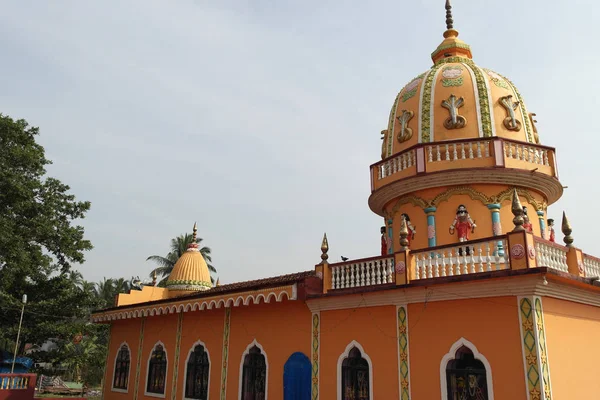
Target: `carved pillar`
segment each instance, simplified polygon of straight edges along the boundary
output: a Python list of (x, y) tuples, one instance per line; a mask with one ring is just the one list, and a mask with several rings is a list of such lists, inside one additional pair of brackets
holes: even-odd
[(428, 207), (423, 210), (427, 216), (427, 227), (428, 247), (432, 247), (436, 246), (436, 236), (435, 215), (436, 207)]
[[(391, 218), (387, 220), (387, 224), (388, 228), (387, 227), (388, 233), (388, 238), (394, 238), (393, 231), (393, 218), (392, 220)], [(388, 254), (392, 254), (394, 253), (393, 246), (394, 241), (389, 239)]]
[(537, 213), (539, 221), (540, 227), (541, 236), (543, 239), (547, 239), (546, 230), (546, 224), (545, 220), (544, 211), (540, 210), (539, 210), (535, 213)]
[[(491, 212), (493, 236), (497, 236), (502, 235), (502, 229), (500, 217), (500, 210), (501, 206), (498, 202), (486, 205)], [(504, 255), (504, 251), (502, 241), (497, 242), (497, 250), (499, 255), (502, 256)]]

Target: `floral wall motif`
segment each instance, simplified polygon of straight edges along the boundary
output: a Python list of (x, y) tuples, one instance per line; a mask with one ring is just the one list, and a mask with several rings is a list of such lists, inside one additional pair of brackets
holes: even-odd
[(178, 316), (177, 328), (176, 339), (175, 352), (173, 374), (173, 379), (171, 396), (172, 400), (176, 399), (177, 384), (178, 378), (179, 363), (180, 355), (180, 349), (182, 333), (183, 319), (183, 312), (180, 312)]
[(230, 322), (231, 308), (227, 307), (225, 310), (225, 316), (223, 336), (222, 364), (221, 375), (221, 381), (220, 400), (226, 400), (226, 394), (227, 372), (228, 358), (229, 348), (230, 326)]
[(317, 312), (312, 314), (312, 347), (311, 351), (312, 373), (312, 381), (311, 400), (319, 400), (319, 366), (320, 344), (320, 314), (321, 313)]
[(135, 377), (134, 396), (133, 395), (134, 400), (138, 400), (139, 385), (140, 375), (141, 363), (143, 343), (144, 337), (144, 333), (146, 318), (143, 316), (141, 322), (140, 335), (136, 363), (136, 373)]
[(524, 370), (527, 381), (527, 400), (551, 400), (552, 396), (546, 345), (541, 298), (535, 296), (533, 297), (523, 297), (519, 298), (519, 319), (521, 326), (522, 347), (524, 360)]
[(410, 400), (410, 382), (409, 359), (408, 334), (408, 319), (406, 306), (397, 306), (398, 345), (399, 372), (400, 386), (400, 400)]

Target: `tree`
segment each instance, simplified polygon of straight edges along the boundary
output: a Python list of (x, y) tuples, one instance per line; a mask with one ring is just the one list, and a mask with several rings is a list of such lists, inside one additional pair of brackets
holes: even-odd
[(76, 220), (83, 219), (90, 206), (90, 202), (76, 200), (69, 187), (57, 179), (47, 176), (45, 167), (52, 162), (46, 158), (44, 148), (35, 141), (40, 132), (38, 128), (29, 126), (25, 120), (14, 120), (0, 113), (0, 318), (1, 323), (0, 339), (15, 340), (20, 315), (22, 295), (26, 293), (28, 297), (21, 335), (21, 349), (25, 343), (43, 344), (48, 338), (73, 336), (88, 319), (89, 310), (98, 306), (94, 296), (81, 287), (80, 276), (72, 271), (72, 265), (84, 262), (84, 252), (92, 249), (91, 243), (84, 238), (84, 227), (74, 224)]
[(101, 303), (100, 308), (104, 308), (113, 307), (115, 304), (115, 300), (116, 296), (120, 293), (128, 293), (131, 289), (131, 283), (123, 278), (114, 279), (112, 278), (107, 279), (105, 276), (102, 281), (95, 284), (94, 289), (94, 293), (98, 298)]
[[(192, 243), (193, 239), (193, 235), (189, 234), (182, 234), (171, 240), (170, 251), (165, 257), (155, 255), (147, 258), (147, 261), (153, 261), (159, 265), (159, 266), (150, 272), (149, 276), (152, 277), (154, 273), (163, 278), (159, 283), (159, 286), (164, 286), (176, 262), (187, 249), (188, 244)], [(211, 249), (205, 246), (198, 249), (207, 263), (209, 271), (216, 273), (216, 269), (211, 264), (212, 260), (211, 253)], [(196, 243), (200, 245), (203, 240), (202, 238), (196, 238)], [(214, 280), (211, 276), (211, 280), (214, 284)]]

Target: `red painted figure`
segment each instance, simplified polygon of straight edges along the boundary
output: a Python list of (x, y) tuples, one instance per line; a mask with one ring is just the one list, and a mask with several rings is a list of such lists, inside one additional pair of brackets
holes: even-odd
[(388, 254), (389, 249), (391, 245), (388, 235), (386, 233), (386, 227), (384, 226), (380, 228), (381, 238), (381, 255), (384, 256)]
[(550, 233), (549, 237), (549, 241), (554, 242), (555, 242), (555, 237), (554, 224), (554, 220), (552, 219), (548, 219), (548, 226)]
[(523, 226), (527, 232), (533, 232), (532, 225), (529, 219), (527, 211), (527, 207), (524, 206), (523, 209), (523, 217), (524, 221)]
[(473, 232), (476, 227), (476, 225), (470, 217), (466, 208), (464, 205), (459, 205), (457, 210), (455, 219), (450, 227), (450, 234), (454, 234), (455, 230), (456, 230), (459, 242), (469, 241), (469, 234)]

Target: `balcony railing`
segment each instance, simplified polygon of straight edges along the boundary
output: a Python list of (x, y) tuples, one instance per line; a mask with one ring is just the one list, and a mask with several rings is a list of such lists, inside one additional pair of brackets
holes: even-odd
[(507, 247), (507, 240), (506, 236), (496, 236), (492, 240), (486, 239), (461, 243), (458, 245), (452, 245), (440, 246), (411, 252), (416, 258), (416, 270), (415, 279), (422, 279), (471, 274), (475, 273), (506, 269), (510, 269), (510, 263), (508, 254), (505, 250)]
[(538, 172), (557, 177), (555, 165), (555, 148), (502, 138), (494, 137), (495, 138), (466, 139), (429, 143), (421, 143), (383, 160), (371, 166), (372, 181), (374, 190), (394, 180), (410, 177), (420, 173), (457, 169), (492, 167), (523, 169), (531, 170), (536, 167)]
[(586, 278), (600, 277), (600, 259), (583, 253), (580, 249), (565, 246), (537, 237), (530, 233), (522, 231), (459, 243), (414, 250), (400, 251), (390, 255), (360, 259), (330, 264), (325, 262), (316, 266), (318, 276), (323, 278), (323, 288), (324, 292), (355, 288), (385, 286), (399, 286), (426, 279), (438, 279), (456, 276), (462, 276), (506, 270), (545, 267), (564, 273)]

